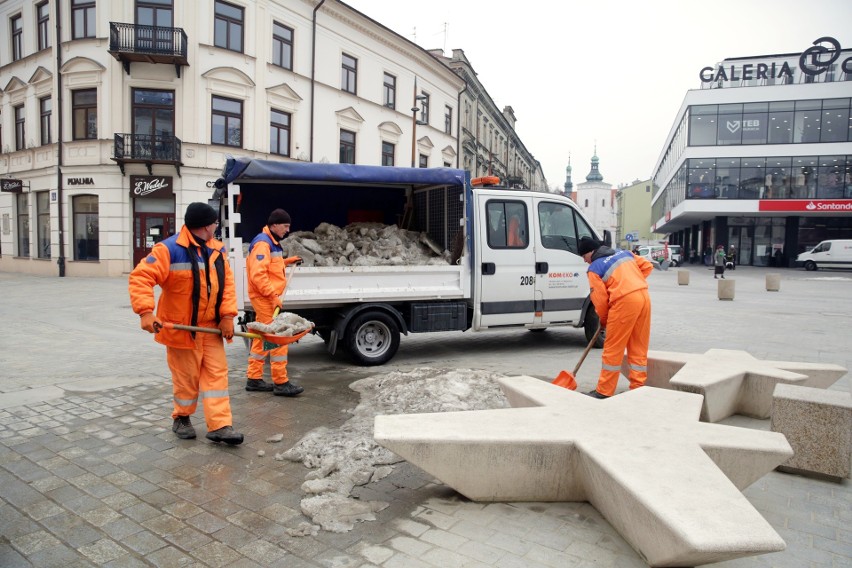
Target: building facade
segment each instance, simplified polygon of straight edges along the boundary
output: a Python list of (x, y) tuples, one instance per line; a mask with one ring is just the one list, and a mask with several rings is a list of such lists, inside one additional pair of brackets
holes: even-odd
[(700, 70), (701, 88), (687, 92), (654, 170), (654, 187), (659, 188), (652, 200), (652, 231), (669, 235), (670, 242), (705, 252), (722, 243), (727, 250), (734, 245), (740, 264), (760, 266), (792, 266), (797, 254), (826, 239), (852, 238), (852, 49), (845, 49), (833, 38), (823, 37), (799, 53), (727, 59), (715, 66)]
[(595, 152), (591, 159), (590, 170), (585, 182), (577, 184), (572, 199), (576, 202), (583, 213), (600, 233), (606, 230), (611, 232), (615, 240), (617, 218), (616, 209), (617, 205), (616, 193), (611, 184), (605, 182), (599, 168), (599, 159)]
[(638, 245), (659, 244), (661, 235), (657, 235), (650, 232), (651, 221), (650, 217), (653, 181), (649, 179), (645, 181), (636, 180), (631, 184), (618, 188), (616, 192), (616, 203), (617, 227), (612, 240), (621, 247), (629, 250)]
[(459, 157), (459, 98), (466, 85), (460, 76), (428, 52), (337, 0), (196, 0), (187, 3), (170, 0), (10, 0), (0, 3), (0, 24), (12, 33), (0, 46), (0, 270), (62, 276), (114, 276), (126, 273), (158, 242), (180, 228), (187, 204), (207, 200), (228, 155), (241, 155), (270, 159), (428, 167), (463, 167)]

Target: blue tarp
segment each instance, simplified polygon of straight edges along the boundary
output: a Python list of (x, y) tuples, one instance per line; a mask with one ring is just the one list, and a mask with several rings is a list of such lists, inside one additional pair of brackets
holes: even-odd
[(446, 168), (412, 168), (340, 164), (330, 164), (261, 160), (241, 157), (239, 158), (228, 158), (220, 179), (216, 181), (216, 187), (221, 188), (228, 184), (284, 182), (322, 182), (330, 184), (397, 184), (421, 187), (440, 185), (465, 185), (465, 170)]

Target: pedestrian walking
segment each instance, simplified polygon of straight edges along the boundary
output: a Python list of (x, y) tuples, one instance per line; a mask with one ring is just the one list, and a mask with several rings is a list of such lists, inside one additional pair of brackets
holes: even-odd
[(591, 297), (602, 328), (606, 330), (602, 359), (602, 367), (596, 389), (585, 394), (599, 399), (608, 398), (615, 393), (626, 348), (629, 373), (630, 390), (643, 386), (647, 378), (647, 357), (650, 337), (651, 303), (646, 279), (653, 270), (653, 264), (646, 259), (624, 250), (616, 251), (596, 240), (588, 237), (582, 237), (579, 244), (579, 253), (590, 266), (587, 273), (591, 290)]
[(725, 278), (724, 273), (727, 260), (726, 254), (723, 245), (719, 244), (717, 247), (716, 251), (714, 255), (714, 279), (718, 279), (720, 276), (723, 280)]
[[(256, 321), (267, 324), (273, 321), (277, 309), (283, 309), (283, 301), (281, 297), (287, 285), (286, 266), (302, 261), (296, 256), (285, 258), (280, 242), (289, 231), (291, 222), (291, 216), (283, 209), (275, 209), (268, 217), (267, 225), (263, 229), (251, 242), (246, 263), (249, 299), (255, 311)], [(271, 392), (275, 395), (291, 397), (299, 395), (305, 389), (289, 380), (287, 371), (288, 353), (288, 345), (278, 345), (266, 351), (263, 339), (253, 339), (248, 360), (246, 390), (251, 391)], [(272, 385), (262, 379), (264, 363), (269, 357)]]
[[(237, 314), (234, 280), (223, 243), (212, 238), (219, 223), (217, 211), (205, 203), (195, 202), (187, 207), (181, 232), (154, 245), (149, 255), (140, 262), (129, 275), (129, 290), (132, 308), (140, 317), (142, 329), (155, 335), (154, 340), (166, 346), (167, 362), (172, 374), (173, 392), (173, 431), (180, 439), (194, 439), (197, 435), (189, 417), (195, 412), (199, 397), (202, 401), (207, 430), (206, 437), (212, 441), (235, 445), (243, 442), (243, 434), (234, 431), (228, 389), (228, 369), (223, 340), (231, 341), (234, 333), (233, 319)], [(219, 334), (200, 333), (164, 328), (163, 322), (217, 329)], [(155, 312), (154, 289), (158, 285), (162, 291)]]

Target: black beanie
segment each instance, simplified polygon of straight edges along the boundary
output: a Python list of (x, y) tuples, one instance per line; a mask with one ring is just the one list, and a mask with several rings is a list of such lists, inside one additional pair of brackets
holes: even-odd
[(205, 227), (217, 221), (218, 217), (217, 211), (208, 204), (199, 202), (192, 202), (187, 208), (185, 213), (184, 222), (187, 228), (191, 229)]
[(284, 210), (279, 208), (274, 210), (270, 215), (268, 219), (267, 225), (282, 224), (290, 224), (291, 220), (290, 215)]
[(586, 236), (582, 236), (580, 240), (579, 245), (579, 255), (582, 256), (589, 252), (592, 252), (598, 249), (603, 244), (595, 239)]

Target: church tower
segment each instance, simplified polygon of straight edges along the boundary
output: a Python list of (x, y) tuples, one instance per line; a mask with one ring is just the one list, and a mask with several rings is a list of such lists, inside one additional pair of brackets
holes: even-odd
[(576, 187), (576, 194), (574, 199), (580, 209), (598, 231), (608, 230), (615, 234), (617, 218), (616, 212), (617, 202), (615, 197), (616, 193), (611, 184), (605, 182), (599, 168), (599, 161), (596, 144), (594, 154), (591, 160), (591, 168), (585, 182), (578, 183)]
[(570, 198), (573, 191), (572, 173), (571, 158), (569, 152), (569, 162), (566, 168), (566, 180), (564, 186), (564, 195)]
[(594, 154), (591, 160), (591, 169), (589, 173), (586, 177), (586, 182), (603, 182), (603, 177), (599, 171), (599, 159), (597, 155), (596, 146), (595, 144)]

